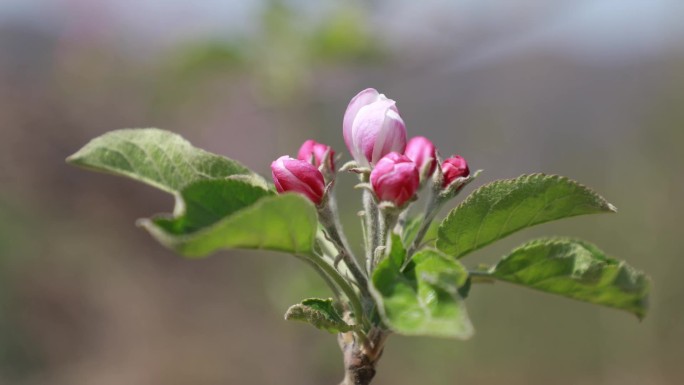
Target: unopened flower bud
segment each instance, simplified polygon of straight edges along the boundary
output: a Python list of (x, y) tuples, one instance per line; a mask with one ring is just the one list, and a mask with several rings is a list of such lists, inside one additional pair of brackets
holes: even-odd
[(375, 164), (383, 157), (391, 152), (403, 153), (406, 146), (406, 129), (403, 121), (400, 116), (394, 100), (389, 99), (374, 89), (370, 88), (360, 92), (350, 102), (345, 113), (343, 123), (343, 135), (347, 146), (354, 159), (362, 166), (368, 167)]
[[(307, 140), (301, 146), (298, 153), (297, 159), (309, 162), (313, 161), (313, 166), (319, 167), (327, 162), (332, 171), (335, 169), (334, 162), (334, 150), (329, 146), (317, 142), (313, 140)], [(327, 155), (327, 159), (324, 159)]]
[(464, 177), (468, 177), (470, 175), (470, 171), (468, 165), (466, 161), (462, 156), (455, 155), (450, 158), (446, 159), (442, 164), (442, 172), (444, 176), (443, 187), (447, 187), (454, 181), (458, 178)]
[(304, 195), (317, 205), (321, 203), (325, 190), (324, 178), (320, 171), (313, 165), (306, 161), (291, 158), (288, 156), (282, 156), (271, 164), (272, 175), (276, 188), (279, 193), (290, 192), (296, 192)]
[(388, 201), (394, 203), (397, 207), (401, 207), (414, 196), (419, 186), (419, 174), (415, 164), (408, 157), (392, 152), (380, 159), (370, 175), (371, 184), (376, 194), (381, 201)]
[(419, 170), (421, 182), (430, 177), (433, 173), (436, 167), (436, 149), (432, 142), (426, 138), (421, 136), (418, 136), (411, 139), (407, 144), (404, 154), (415, 163), (418, 170)]

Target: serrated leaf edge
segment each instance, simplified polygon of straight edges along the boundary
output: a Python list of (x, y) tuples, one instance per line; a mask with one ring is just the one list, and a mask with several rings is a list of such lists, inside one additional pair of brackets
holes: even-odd
[[(214, 156), (231, 162), (243, 170), (244, 174), (234, 174), (239, 175), (253, 176), (258, 179), (264, 180), (260, 175), (255, 173), (239, 161), (217, 154), (210, 152), (195, 146), (181, 135), (174, 132), (153, 127), (148, 127), (144, 128), (124, 128), (106, 132), (90, 140), (77, 151), (65, 159), (66, 163), (72, 165), (88, 170), (111, 175), (125, 177), (148, 185), (163, 191), (174, 195), (180, 192), (184, 186), (176, 190), (170, 188), (152, 180), (140, 178), (138, 174), (131, 172), (112, 169), (113, 168), (93, 166), (83, 162), (84, 154), (89, 151), (99, 148), (106, 148), (106, 146), (97, 145), (96, 142), (102, 140), (105, 136), (110, 136), (118, 138), (123, 133), (139, 131), (155, 131), (172, 135), (178, 139), (185, 145), (205, 155)], [(226, 177), (229, 178), (235, 175)]]
[[(496, 180), (486, 184), (476, 189), (444, 218), (440, 224), (438, 232), (437, 244), (437, 248), (441, 249), (440, 244), (446, 242), (443, 237), (439, 237), (445, 230), (442, 229), (445, 224), (453, 220), (453, 217), (457, 215), (458, 210), (470, 204), (470, 202), (479, 198), (485, 188), (497, 185), (518, 183), (524, 179), (530, 180), (534, 178), (541, 179), (547, 178), (550, 180), (554, 179), (560, 181), (565, 181), (576, 186), (581, 189), (585, 190), (595, 198), (599, 202), (599, 206), (605, 209), (603, 212), (610, 213), (616, 213), (618, 209), (593, 189), (568, 177), (555, 174), (534, 173), (532, 174), (523, 174), (515, 178)], [(498, 238), (490, 242), (469, 250), (465, 253), (460, 253), (454, 256), (459, 259), (470, 253), (488, 245), (502, 238)], [(549, 221), (537, 223), (533, 226), (549, 222)], [(573, 215), (573, 216), (584, 215), (586, 214)], [(573, 217), (568, 215), (566, 218)]]
[[(540, 238), (533, 239), (515, 248), (505, 255), (494, 265), (487, 270), (482, 272), (494, 279), (514, 285), (519, 286), (546, 294), (558, 296), (571, 300), (614, 309), (628, 312), (634, 315), (641, 321), (647, 315), (649, 308), (649, 304), (648, 293), (651, 291), (652, 281), (651, 277), (645, 273), (633, 267), (623, 260), (614, 259), (591, 243), (578, 238), (557, 236), (556, 237)], [(610, 265), (609, 262), (616, 262), (615, 266), (620, 269), (624, 268), (629, 270), (630, 274), (637, 273), (643, 274), (643, 279), (646, 281), (644, 290), (647, 295), (643, 298), (644, 304), (643, 311), (634, 311), (608, 305), (592, 303), (581, 299), (569, 297), (556, 293), (549, 292), (522, 284), (497, 277), (493, 275), (499, 264), (518, 252), (545, 244), (552, 245), (559, 245), (568, 243), (577, 243), (593, 254), (592, 249), (595, 249), (601, 253), (603, 257), (611, 259), (613, 261), (605, 260), (600, 261), (606, 265)]]

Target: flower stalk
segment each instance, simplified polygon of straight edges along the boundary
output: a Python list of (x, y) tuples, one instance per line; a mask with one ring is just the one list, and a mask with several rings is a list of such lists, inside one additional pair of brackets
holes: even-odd
[(363, 200), (364, 216), (366, 231), (366, 269), (369, 275), (372, 274), (373, 262), (375, 251), (380, 243), (380, 236), (379, 232), (380, 224), (379, 211), (373, 192), (366, 189), (364, 189), (362, 198)]
[(417, 194), (427, 186), (431, 186), (427, 202), (417, 233), (408, 247), (400, 270), (405, 269), (422, 244), (432, 222), (444, 203), (455, 196), (471, 179), (465, 158), (455, 155), (440, 163), (435, 145), (428, 138), (417, 136), (407, 142), (405, 126), (394, 101), (373, 89), (366, 89), (352, 99), (344, 115), (343, 126), (344, 139), (353, 159), (342, 166), (340, 170), (357, 173), (361, 182), (355, 187), (362, 190), (362, 225), (365, 247), (365, 261), (360, 261), (355, 257), (343, 231), (333, 189), (337, 172), (335, 165), (334, 151), (331, 147), (310, 139), (303, 143), (295, 159), (283, 156), (272, 163), (272, 174), (278, 193), (293, 192), (305, 196), (315, 205), (320, 226), (317, 236), (317, 251), (308, 260), (331, 288), (336, 299), (343, 304), (345, 314), (340, 314), (348, 325), (354, 325), (353, 330), (339, 329), (338, 340), (344, 356), (345, 378), (341, 385), (368, 385), (375, 375), (375, 367), (382, 354), (385, 341), (390, 332), (379, 304), (371, 293), (370, 283), (375, 270), (392, 248), (392, 231), (402, 236), (408, 217), (408, 209), (417, 199)]
[[(642, 319), (646, 314), (651, 283), (648, 276), (625, 263), (609, 257), (593, 245), (581, 240), (562, 238), (537, 239), (520, 246), (491, 266), (480, 265), (469, 271), (458, 259), (469, 253), (525, 227), (576, 215), (616, 211), (615, 207), (587, 187), (561, 176), (536, 174), (492, 182), (475, 191), (446, 217), (434, 238), (429, 232), (434, 219), (445, 203), (459, 194), (480, 172), (471, 173), (466, 159), (455, 154), (442, 162), (432, 141), (419, 135), (406, 142), (406, 130), (394, 101), (372, 89), (363, 90), (350, 102), (343, 120), (343, 137), (354, 159), (340, 168), (360, 175), (363, 200), (362, 227), (365, 246), (365, 260), (357, 259), (344, 234), (333, 189), (337, 175), (335, 152), (330, 146), (309, 139), (300, 148), (296, 159), (283, 155), (271, 164), (273, 186), (236, 161), (200, 150), (177, 135), (157, 129), (123, 129), (98, 137), (68, 158), (68, 162), (91, 169), (126, 176), (174, 194), (176, 201), (174, 213), (138, 221), (157, 241), (187, 257), (197, 258), (225, 248), (260, 249), (291, 253), (314, 268), (331, 290), (333, 298), (307, 298), (289, 308), (284, 318), (304, 322), (336, 335), (344, 358), (345, 375), (341, 385), (368, 385), (373, 379), (389, 333), (469, 339), (474, 333), (464, 305), (473, 284), (500, 280), (575, 299), (625, 310)], [(409, 209), (424, 190), (426, 207), (418, 216), (409, 218)], [(274, 197), (273, 189), (288, 195)], [(568, 270), (568, 263), (582, 264)], [(173, 162), (179, 156), (186, 162)]]
[(320, 222), (328, 238), (333, 244), (337, 250), (338, 254), (335, 258), (335, 264), (339, 263), (339, 261), (343, 261), (348, 270), (356, 282), (364, 298), (370, 298), (370, 293), (368, 289), (368, 282), (366, 274), (363, 271), (357, 260), (352, 253), (345, 236), (341, 229), (338, 217), (334, 196), (328, 195), (328, 199), (324, 200), (323, 204), (318, 206), (318, 214)]
[(332, 279), (332, 280), (340, 289), (345, 295), (349, 301), (355, 322), (355, 324), (364, 329), (366, 329), (370, 326), (364, 315), (363, 307), (360, 299), (352, 287), (338, 271), (334, 267), (327, 263), (321, 258), (315, 255), (310, 255), (309, 259)]

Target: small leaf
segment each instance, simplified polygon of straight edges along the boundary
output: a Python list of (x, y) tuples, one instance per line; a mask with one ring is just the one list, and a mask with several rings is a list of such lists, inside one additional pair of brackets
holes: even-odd
[(403, 255), (395, 253), (393, 241), (393, 252), (377, 266), (372, 278), (372, 293), (378, 305), (379, 311), (386, 325), (395, 332), (406, 335), (417, 335), (466, 339), (472, 336), (474, 332), (463, 301), (458, 292), (459, 287), (466, 283), (468, 273), (459, 262), (448, 257), (435, 250), (428, 249), (417, 252), (404, 271), (399, 271), (403, 261)]
[(286, 252), (306, 256), (312, 253), (318, 223), (316, 211), (312, 203), (302, 196), (294, 193), (274, 196), (268, 196), (219, 220), (208, 226), (194, 231), (191, 225), (189, 228), (176, 225), (174, 221), (167, 218), (143, 219), (138, 223), (162, 244), (188, 257), (201, 257), (222, 249), (238, 248), (261, 249)]
[(285, 315), (285, 320), (294, 320), (306, 322), (314, 326), (319, 329), (327, 331), (331, 333), (341, 333), (350, 331), (354, 328), (345, 322), (335, 309), (333, 299), (325, 299), (311, 298), (302, 301), (302, 303), (291, 306), (287, 311)]
[(608, 257), (594, 245), (578, 240), (552, 238), (532, 241), (521, 246), (502, 259), (486, 273), (492, 278), (591, 303), (615, 308), (631, 312), (641, 319), (645, 316), (650, 288), (650, 280), (644, 273), (634, 269), (625, 263)]
[(179, 135), (166, 131), (153, 128), (144, 129), (124, 129), (112, 131), (92, 140), (76, 153), (67, 158), (68, 163), (97, 171), (106, 172), (134, 179), (171, 193), (177, 192), (186, 185), (201, 179), (220, 179), (235, 175), (255, 175), (243, 165), (235, 161), (194, 147)]
[(442, 251), (458, 258), (524, 228), (558, 219), (580, 215), (616, 211), (615, 207), (590, 189), (572, 180), (555, 175), (533, 174), (507, 180), (499, 180), (479, 188), (450, 213), (440, 226), (437, 243), (437, 247)]

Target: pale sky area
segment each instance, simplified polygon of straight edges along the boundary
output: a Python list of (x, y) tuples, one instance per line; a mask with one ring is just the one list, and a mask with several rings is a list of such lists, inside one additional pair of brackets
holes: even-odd
[[(456, 68), (479, 65), (493, 58), (537, 49), (554, 50), (589, 61), (620, 60), (653, 56), (669, 50), (684, 50), (684, 2), (680, 0), (588, 0), (558, 1), (463, 0), (459, 1), (437, 0), (416, 2), (411, 0), (374, 1), (369, 9), (373, 29), (387, 38), (390, 43), (399, 47), (408, 40), (426, 42), (446, 51), (459, 45), (459, 36), (483, 35), (482, 43), (467, 55), (463, 55), (452, 65)], [(40, 28), (58, 29), (67, 24), (77, 23), (87, 30), (88, 26), (126, 41), (130, 40), (136, 44), (155, 43), (171, 43), (177, 40), (207, 37), (230, 37), (251, 32), (264, 2), (249, 1), (204, 0), (200, 1), (166, 0), (0, 0), (0, 24), (9, 22), (35, 25)], [(315, 17), (324, 6), (311, 7), (312, 1), (289, 1), (309, 17)], [(328, 2), (326, 6), (333, 7), (340, 2)]]

